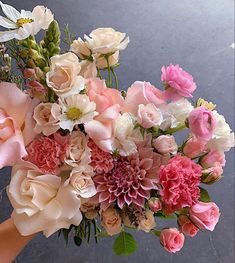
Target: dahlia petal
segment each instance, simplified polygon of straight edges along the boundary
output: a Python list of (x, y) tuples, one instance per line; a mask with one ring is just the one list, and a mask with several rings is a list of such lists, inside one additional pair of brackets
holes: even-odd
[(153, 160), (149, 158), (144, 158), (146, 159), (142, 159), (140, 162), (140, 168), (147, 170), (148, 170), (152, 167), (153, 163)]
[(132, 200), (133, 202), (134, 203), (139, 206), (142, 207), (144, 207), (145, 199), (143, 197), (139, 196), (137, 198)]
[(110, 196), (109, 192), (101, 192), (99, 195), (99, 202), (101, 203), (105, 201), (109, 198), (109, 194)]
[(117, 201), (119, 208), (121, 208), (122, 209), (124, 205), (125, 201), (123, 195), (120, 195), (117, 200)]
[(129, 205), (132, 203), (132, 198), (127, 194), (125, 194), (124, 197), (125, 202)]
[(128, 193), (128, 195), (132, 198), (137, 198), (137, 191), (134, 189), (132, 187)]
[(145, 180), (142, 180), (141, 185), (142, 189), (146, 190), (150, 190), (154, 188), (154, 185), (152, 181), (147, 179), (143, 179)]

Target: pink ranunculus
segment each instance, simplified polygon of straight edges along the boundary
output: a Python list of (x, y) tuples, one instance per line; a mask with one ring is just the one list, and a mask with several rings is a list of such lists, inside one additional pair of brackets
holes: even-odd
[(167, 87), (165, 94), (166, 95), (168, 99), (179, 99), (182, 97), (192, 97), (192, 93), (196, 90), (196, 85), (194, 81), (192, 76), (177, 65), (171, 65), (167, 67), (162, 66), (162, 72), (161, 79), (165, 84)]
[(199, 194), (199, 187), (201, 176), (201, 166), (197, 164), (190, 159), (183, 156), (178, 155), (169, 160), (167, 165), (163, 166), (163, 164), (160, 169), (159, 174), (160, 183), (162, 187), (161, 194), (165, 212), (171, 213), (184, 207), (190, 207), (198, 202)]
[(160, 237), (160, 242), (162, 245), (168, 252), (173, 253), (180, 251), (184, 244), (184, 239), (185, 239), (183, 234), (179, 232), (179, 230), (175, 228), (171, 228), (167, 229), (163, 229), (161, 232)]
[(2, 82), (0, 85), (0, 144), (0, 168), (6, 166), (13, 165), (23, 157), (27, 155), (25, 148), (26, 143), (35, 136), (32, 128), (30, 132), (28, 125), (32, 125), (32, 117), (33, 109), (32, 105), (36, 102), (24, 93), (14, 84), (10, 83)]
[(157, 106), (164, 103), (165, 102), (164, 95), (162, 91), (156, 88), (148, 82), (144, 82), (136, 81), (129, 89), (128, 87), (127, 93), (122, 111), (123, 112), (129, 112), (135, 114), (133, 115), (137, 115), (139, 105), (141, 104), (145, 105), (151, 103)]
[(153, 197), (148, 200), (148, 205), (151, 211), (155, 213), (161, 210), (162, 208), (162, 204), (159, 198), (155, 197)]
[(216, 120), (212, 112), (204, 107), (205, 106), (201, 106), (192, 110), (189, 115), (188, 120), (189, 127), (194, 135), (199, 140), (205, 141), (209, 141), (212, 137), (214, 131), (216, 127)]
[(190, 219), (201, 229), (206, 229), (212, 231), (213, 231), (215, 227), (218, 222), (220, 216), (220, 212), (218, 207), (215, 203), (211, 202), (206, 203), (202, 202), (199, 201), (199, 202), (192, 206), (189, 210), (190, 215)]
[(199, 229), (197, 226), (192, 223), (192, 221), (187, 217), (189, 216), (184, 215), (180, 215), (178, 218), (178, 223), (180, 227), (181, 232), (188, 236), (193, 237), (198, 233)]
[(216, 150), (212, 150), (202, 158), (201, 157), (200, 163), (204, 169), (205, 168), (213, 167), (216, 162), (221, 164), (221, 166), (224, 166), (226, 161), (224, 152)]
[(123, 105), (124, 101), (122, 97), (120, 92), (118, 90), (111, 88), (107, 88), (104, 80), (101, 80), (97, 78), (93, 78), (88, 80), (86, 86), (87, 84), (87, 90), (88, 88), (87, 94), (90, 100), (90, 101), (94, 101), (96, 104), (96, 111), (100, 113), (104, 112), (106, 109), (116, 104), (118, 104), (121, 108)]
[(204, 141), (198, 140), (194, 137), (192, 137), (186, 142), (183, 148), (183, 152), (186, 156), (190, 158), (194, 158), (199, 156), (205, 153), (206, 149), (207, 149), (206, 145)]
[(153, 141), (153, 145), (154, 147), (159, 153), (164, 154), (173, 153), (171, 154), (176, 154), (177, 150), (178, 147), (174, 138), (174, 136), (170, 135), (161, 135)]

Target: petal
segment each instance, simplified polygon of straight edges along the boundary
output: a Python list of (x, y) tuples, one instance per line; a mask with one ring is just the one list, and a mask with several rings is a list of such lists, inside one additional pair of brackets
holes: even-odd
[(17, 28), (16, 24), (10, 20), (4, 17), (0, 16), (0, 26), (10, 29), (12, 29)]
[(10, 40), (15, 38), (15, 36), (18, 32), (18, 29), (14, 29), (16, 30), (12, 30), (1, 32), (0, 33), (0, 42), (6, 42)]
[(0, 3), (3, 13), (10, 19), (15, 22), (20, 18), (21, 18), (21, 15), (19, 11), (18, 11), (13, 7), (9, 5), (5, 4), (3, 4), (0, 0)]

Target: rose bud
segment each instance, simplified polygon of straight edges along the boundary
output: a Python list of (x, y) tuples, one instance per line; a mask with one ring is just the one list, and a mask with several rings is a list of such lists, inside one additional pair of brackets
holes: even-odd
[(195, 226), (188, 217), (189, 216), (184, 215), (180, 215), (178, 218), (178, 223), (180, 227), (180, 231), (186, 235), (192, 237), (194, 237), (197, 233), (199, 231), (198, 227)]
[(121, 225), (122, 221), (120, 216), (118, 212), (115, 208), (111, 206), (112, 207), (107, 208), (106, 210), (101, 212), (101, 224), (105, 229), (110, 236), (115, 235), (119, 233), (120, 233), (121, 229), (122, 229)]
[(221, 164), (221, 166), (224, 166), (226, 161), (225, 160), (225, 156), (224, 152), (216, 150), (211, 150), (210, 152), (201, 158), (200, 163), (201, 164), (203, 168), (208, 168), (213, 167), (216, 162)]
[(212, 183), (216, 182), (222, 178), (223, 170), (221, 164), (218, 162), (216, 162), (214, 166), (209, 168), (202, 171), (202, 182), (206, 184), (214, 184)]
[(155, 213), (160, 210), (162, 209), (162, 204), (159, 198), (155, 197), (153, 197), (148, 200), (148, 205), (151, 211), (155, 212)]
[(161, 231), (160, 238), (160, 242), (165, 249), (166, 250), (169, 252), (174, 253), (178, 251), (180, 251), (184, 244), (184, 235), (181, 233), (180, 233), (178, 229), (174, 228), (170, 228), (168, 229), (164, 229)]
[(190, 158), (194, 158), (199, 156), (204, 153), (205, 153), (206, 149), (205, 143), (203, 141), (199, 140), (195, 139), (197, 138), (192, 137), (186, 142), (183, 148), (183, 152), (186, 156)]
[(160, 136), (154, 140), (153, 145), (154, 147), (159, 153), (164, 154), (170, 153), (175, 154), (177, 153), (177, 148), (178, 148), (174, 138), (172, 135), (162, 135)]

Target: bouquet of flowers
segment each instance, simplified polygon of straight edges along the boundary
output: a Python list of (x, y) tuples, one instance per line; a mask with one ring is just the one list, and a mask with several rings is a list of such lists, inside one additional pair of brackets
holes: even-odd
[[(69, 234), (73, 235), (75, 244), (79, 246), (93, 235), (97, 243), (101, 237), (117, 235), (113, 248), (117, 255), (129, 255), (137, 249), (137, 244), (129, 230), (133, 229), (148, 232), (159, 238), (161, 244), (167, 251), (175, 253), (183, 247), (185, 236), (193, 237), (201, 230), (213, 231), (219, 219), (220, 213), (218, 206), (212, 202), (207, 191), (202, 185), (212, 185), (221, 179), (225, 162), (225, 152), (234, 146), (234, 135), (224, 117), (215, 110), (216, 105), (201, 98), (193, 103), (191, 99), (196, 86), (192, 76), (177, 65), (163, 66), (161, 78), (163, 89), (159, 89), (148, 82), (137, 81), (126, 90), (119, 90), (116, 69), (120, 66), (119, 59), (120, 52), (128, 46), (129, 39), (126, 35), (111, 28), (98, 28), (82, 38), (76, 38), (66, 25), (63, 38), (69, 49), (63, 54), (60, 49), (61, 34), (58, 24), (50, 10), (42, 6), (36, 6), (32, 12), (23, 10), (20, 12), (11, 6), (0, 2), (2, 10), (6, 17), (0, 16), (0, 25), (10, 30), (0, 31), (0, 80), (0, 167), (12, 166), (11, 182), (7, 188), (7, 193), (13, 208), (12, 218), (21, 235), (28, 235), (42, 231), (47, 238), (58, 231), (68, 243)], [(165, 219), (176, 219), (178, 227), (167, 226), (162, 229), (158, 228), (158, 222)], [(183, 130), (189, 131), (183, 142), (176, 142), (175, 134)], [(35, 35), (42, 29), (46, 31), (41, 41), (35, 39)]]

